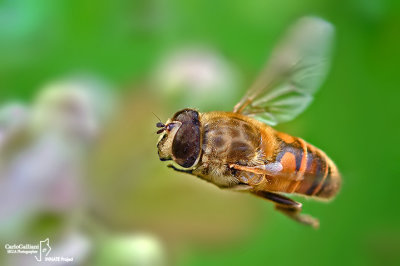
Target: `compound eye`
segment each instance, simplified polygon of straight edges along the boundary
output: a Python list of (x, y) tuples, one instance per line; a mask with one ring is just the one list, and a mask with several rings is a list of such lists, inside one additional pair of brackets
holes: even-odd
[(179, 128), (173, 140), (172, 149), (172, 153), (174, 157), (174, 161), (184, 168), (188, 168), (192, 166), (196, 161), (199, 156), (200, 152), (200, 130), (199, 126), (192, 123), (185, 123)]

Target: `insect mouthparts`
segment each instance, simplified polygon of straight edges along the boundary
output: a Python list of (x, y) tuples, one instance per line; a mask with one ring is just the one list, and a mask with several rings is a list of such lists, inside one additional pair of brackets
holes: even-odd
[(162, 128), (155, 133), (159, 134), (165, 131), (165, 128)]

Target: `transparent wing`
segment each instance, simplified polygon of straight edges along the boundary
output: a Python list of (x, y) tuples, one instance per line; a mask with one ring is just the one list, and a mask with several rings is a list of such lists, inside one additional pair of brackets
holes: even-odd
[(308, 105), (312, 102), (314, 94), (321, 84), (329, 68), (329, 58), (334, 35), (334, 28), (330, 23), (319, 18), (313, 17), (303, 17), (289, 29), (288, 33), (284, 37), (278, 44), (264, 70), (253, 85), (241, 100), (234, 108), (234, 112), (241, 113), (262, 121), (270, 125), (274, 125), (291, 120), (305, 110)]

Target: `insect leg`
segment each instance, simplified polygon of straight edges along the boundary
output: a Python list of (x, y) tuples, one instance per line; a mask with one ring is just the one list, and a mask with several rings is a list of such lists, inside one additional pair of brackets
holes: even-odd
[(253, 194), (271, 201), (275, 203), (275, 209), (281, 212), (287, 216), (303, 224), (312, 226), (314, 228), (319, 228), (319, 223), (318, 219), (317, 219), (305, 214), (301, 214), (302, 204), (279, 194), (274, 193), (266, 191), (254, 191)]
[(222, 188), (223, 189), (235, 191), (242, 192), (247, 192), (252, 190), (253, 188), (252, 186), (245, 184), (238, 184), (233, 186)]
[(234, 169), (248, 172), (256, 174), (263, 174), (271, 176), (277, 175), (282, 169), (282, 165), (278, 162), (279, 163), (272, 163), (264, 164), (253, 166), (244, 166), (236, 164), (230, 164), (229, 167)]
[(193, 170), (185, 170), (176, 168), (174, 165), (170, 164), (168, 164), (167, 167), (170, 168), (171, 168), (176, 171), (189, 174), (192, 174)]
[(244, 166), (236, 164), (230, 164), (229, 167), (234, 169), (248, 172), (256, 174), (266, 174), (266, 172), (262, 169), (255, 167)]

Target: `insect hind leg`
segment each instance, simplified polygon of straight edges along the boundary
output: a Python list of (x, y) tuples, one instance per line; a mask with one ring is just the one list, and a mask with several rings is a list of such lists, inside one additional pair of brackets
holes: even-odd
[(318, 219), (317, 219), (305, 214), (301, 214), (302, 204), (279, 194), (274, 193), (266, 191), (256, 191), (252, 193), (258, 196), (273, 202), (275, 203), (275, 209), (281, 212), (292, 219), (303, 224), (311, 226), (316, 229), (319, 227), (319, 223)]

